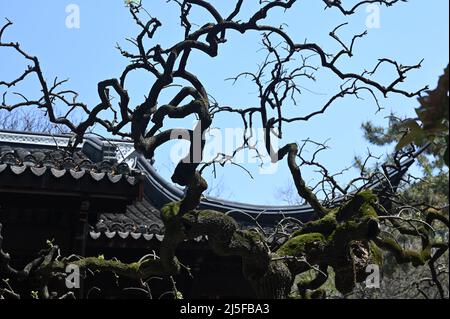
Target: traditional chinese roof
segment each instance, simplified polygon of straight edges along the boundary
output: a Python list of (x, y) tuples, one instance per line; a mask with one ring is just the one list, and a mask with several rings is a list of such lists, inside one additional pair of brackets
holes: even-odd
[(106, 181), (114, 184), (126, 182), (132, 185), (136, 184), (138, 173), (134, 171), (125, 163), (115, 163), (107, 160), (96, 163), (92, 162), (86, 155), (81, 152), (76, 152), (73, 154), (61, 149), (37, 149), (13, 148), (10, 146), (0, 146), (0, 174), (21, 176), (22, 175), (33, 175), (37, 177), (49, 176), (57, 179), (70, 178), (76, 180), (89, 179), (95, 182)]
[[(65, 149), (70, 137), (62, 135), (57, 136), (19, 132), (0, 132), (0, 197), (14, 206), (14, 201), (19, 205), (30, 205), (25, 202), (21, 203), (20, 198), (25, 194), (33, 195), (35, 199), (47, 198), (47, 201), (56, 203), (56, 197), (58, 197), (58, 204), (62, 206), (65, 197), (71, 201), (77, 198), (81, 201), (89, 198), (94, 207), (116, 207), (123, 212), (129, 204), (142, 195), (142, 173), (126, 163), (115, 158), (104, 156), (110, 149), (97, 142), (92, 138), (87, 139), (83, 146), (74, 152), (69, 152)], [(95, 152), (100, 154), (99, 162), (92, 156)], [(100, 150), (94, 149), (97, 144), (101, 146)]]
[(160, 213), (147, 199), (143, 200), (132, 205), (128, 206), (125, 214), (115, 213), (114, 212), (101, 214), (96, 225), (93, 225), (90, 233), (90, 237), (95, 240), (99, 239), (102, 236), (110, 239), (114, 238), (121, 239), (141, 239), (150, 240), (156, 237), (156, 239), (162, 240), (164, 232), (164, 228), (160, 217)]

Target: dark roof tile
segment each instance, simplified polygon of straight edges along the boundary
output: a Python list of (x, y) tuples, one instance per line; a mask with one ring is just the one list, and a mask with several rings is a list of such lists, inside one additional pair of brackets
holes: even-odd
[[(137, 202), (132, 205), (128, 206), (125, 214), (113, 213), (104, 213), (100, 215), (97, 223), (92, 228), (93, 233), (108, 233), (108, 237), (114, 238), (118, 237), (124, 239), (129, 238), (138, 239), (143, 237), (137, 234), (156, 235), (160, 236), (164, 233), (164, 229), (162, 221), (159, 216), (159, 211), (147, 200), (145, 199), (141, 202)], [(130, 237), (123, 234), (126, 233), (133, 233), (134, 235)], [(95, 236), (91, 236), (91, 238), (96, 239), (101, 238), (96, 235)], [(116, 236), (111, 234), (116, 231)], [(122, 236), (118, 235), (122, 232)]]
[(135, 176), (142, 175), (139, 171), (133, 170), (125, 163), (117, 163), (110, 161), (104, 161), (97, 163), (92, 162), (86, 155), (79, 151), (72, 154), (63, 149), (36, 149), (16, 148), (0, 145), (0, 165), (2, 165), (0, 173), (5, 171), (8, 166), (12, 172), (17, 175), (23, 174), (29, 171), (36, 176), (41, 176), (48, 172), (56, 178), (60, 178), (69, 174), (75, 179), (79, 179), (84, 176), (87, 171), (91, 178), (96, 181), (107, 180), (115, 184), (122, 180), (133, 186), (136, 182)]

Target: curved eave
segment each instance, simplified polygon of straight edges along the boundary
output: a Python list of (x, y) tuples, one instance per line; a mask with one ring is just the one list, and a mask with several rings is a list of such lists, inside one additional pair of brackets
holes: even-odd
[[(206, 197), (201, 200), (200, 209), (210, 209), (220, 211), (226, 213), (248, 215), (253, 218), (258, 217), (258, 220), (272, 222), (283, 217), (291, 217), (296, 218), (302, 221), (310, 219), (313, 216), (314, 212), (310, 205), (276, 206), (254, 205), (210, 197)], [(142, 155), (138, 155), (138, 166), (142, 171), (146, 172), (145, 191), (145, 195), (149, 198), (151, 198), (154, 205), (159, 208), (170, 202), (180, 200), (183, 196), (183, 191), (170, 183), (158, 173), (152, 165)], [(403, 176), (414, 162), (414, 158), (409, 158), (403, 162), (400, 169), (390, 169), (386, 176), (389, 181), (391, 187), (397, 187), (400, 181)], [(382, 180), (369, 183), (364, 186), (365, 189), (379, 189), (384, 187)], [(337, 204), (345, 198), (336, 198), (333, 202)]]
[[(259, 223), (273, 223), (285, 217), (293, 217), (305, 221), (311, 219), (314, 213), (313, 209), (308, 205), (286, 206), (273, 206), (255, 205), (226, 200), (210, 197), (206, 197), (201, 200), (200, 209), (208, 209), (220, 211), (229, 214), (234, 217), (239, 217), (239, 219), (245, 219), (246, 215), (249, 219), (258, 218)], [(183, 197), (183, 191), (176, 187), (161, 176), (149, 162), (141, 155), (139, 155), (138, 164), (139, 169), (146, 172), (144, 192), (146, 197), (151, 199), (153, 204), (158, 208), (160, 208), (169, 202), (178, 201)]]

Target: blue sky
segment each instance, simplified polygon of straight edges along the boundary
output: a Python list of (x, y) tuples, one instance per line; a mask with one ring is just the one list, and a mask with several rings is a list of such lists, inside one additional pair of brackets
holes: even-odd
[[(25, 50), (39, 57), (46, 77), (50, 81), (55, 77), (71, 79), (67, 87), (80, 92), (80, 100), (92, 106), (98, 103), (97, 84), (100, 80), (119, 76), (127, 62), (114, 47), (118, 43), (127, 48), (126, 37), (136, 37), (138, 30), (121, 0), (23, 1), (0, 1), (0, 18), (6, 17), (15, 23), (5, 36), (6, 40), (19, 41)], [(354, 58), (344, 60), (340, 65), (344, 70), (359, 73), (366, 68), (372, 68), (380, 57), (392, 58), (404, 64), (414, 64), (424, 58), (423, 68), (410, 74), (408, 79), (401, 87), (412, 92), (428, 84), (432, 89), (448, 62), (449, 50), (448, 38), (449, 4), (447, 0), (412, 0), (389, 8), (382, 7), (380, 14), (381, 28), (367, 30), (369, 35), (356, 44)], [(307, 138), (322, 142), (328, 140), (329, 150), (318, 159), (334, 173), (350, 165), (355, 155), (364, 155), (368, 145), (363, 139), (360, 124), (368, 119), (379, 124), (387, 124), (386, 118), (392, 110), (399, 115), (413, 115), (416, 100), (390, 94), (389, 99), (379, 98), (384, 110), (378, 113), (375, 103), (365, 95), (365, 100), (345, 99), (334, 104), (327, 113), (308, 122), (287, 126), (283, 142), (301, 141)], [(188, 68), (199, 77), (211, 95), (222, 105), (229, 105), (241, 108), (257, 105), (256, 90), (250, 82), (242, 81), (235, 84), (223, 80), (244, 71), (255, 71), (263, 55), (258, 34), (241, 35), (230, 34), (228, 43), (221, 47), (219, 57), (212, 59), (201, 54), (194, 54)], [(341, 33), (343, 39), (350, 39), (353, 34), (363, 32), (368, 14), (363, 6), (357, 14), (346, 18), (336, 10), (324, 10), (322, 1), (303, 0), (298, 2), (288, 14), (278, 10), (267, 19), (276, 26), (285, 23), (295, 42), (315, 41), (329, 52), (335, 52), (339, 47), (327, 34), (336, 26), (345, 22), (350, 23)], [(285, 162), (280, 162), (277, 174), (259, 175), (257, 164), (247, 164), (246, 168), (253, 174), (253, 180), (236, 165), (218, 169), (218, 180), (223, 183), (223, 195), (229, 199), (264, 204), (276, 204), (281, 202), (276, 195), (278, 188), (286, 186), (290, 179)], [(317, 73), (318, 81), (301, 83), (305, 88), (298, 107), (292, 107), (292, 114), (305, 114), (320, 107), (326, 99), (338, 92), (339, 81), (323, 69)], [(183, 33), (179, 25), (179, 9), (173, 4), (167, 4), (165, 0), (147, 0), (143, 3), (150, 14), (159, 18), (163, 24), (155, 39), (165, 47), (182, 39)], [(26, 63), (8, 50), (0, 50), (0, 79), (12, 79), (23, 71)], [(153, 79), (145, 74), (135, 74), (127, 84), (133, 102), (138, 103), (148, 91)], [(174, 164), (170, 164), (170, 144), (158, 151), (156, 167), (163, 175), (169, 177)], [(76, 4), (80, 9), (80, 29), (66, 28), (66, 6)], [(213, 127), (232, 128), (240, 125), (234, 117), (218, 117), (213, 123)], [(29, 96), (36, 96), (36, 78), (22, 84), (17, 90)], [(395, 75), (393, 70), (384, 67), (376, 79), (386, 84)], [(193, 19), (200, 25), (210, 20), (201, 10), (193, 13)], [(230, 1), (215, 1), (221, 10), (230, 11)], [(312, 171), (305, 171), (305, 179), (312, 184), (317, 177)], [(378, 155), (387, 154), (392, 148), (371, 148)], [(248, 17), (251, 7), (244, 7), (242, 18)], [(342, 178), (347, 179), (357, 172), (351, 171)], [(192, 119), (180, 123), (184, 125), (192, 125)], [(211, 179), (210, 173), (206, 172), (206, 178)]]

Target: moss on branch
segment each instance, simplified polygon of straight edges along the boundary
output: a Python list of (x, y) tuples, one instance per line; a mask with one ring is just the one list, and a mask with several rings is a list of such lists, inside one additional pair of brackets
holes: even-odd
[(378, 247), (390, 251), (394, 256), (399, 264), (411, 263), (415, 266), (420, 266), (425, 264), (431, 257), (431, 248), (426, 247), (426, 248), (420, 251), (404, 249), (394, 239), (390, 238), (378, 238), (374, 240), (374, 241)]
[[(340, 207), (328, 209), (323, 217), (305, 224), (301, 229), (293, 233), (282, 246), (272, 253), (266, 244), (263, 236), (259, 232), (248, 230), (241, 230), (234, 219), (220, 212), (209, 210), (191, 211), (180, 213), (180, 203), (171, 203), (161, 210), (166, 229), (166, 233), (161, 256), (161, 263), (164, 269), (179, 272), (179, 264), (175, 256), (176, 247), (183, 239), (190, 239), (203, 235), (208, 235), (210, 248), (217, 254), (223, 256), (241, 256), (243, 273), (259, 297), (274, 298), (287, 297), (295, 276), (311, 269), (312, 266), (319, 265), (326, 270), (331, 267), (335, 274), (335, 286), (342, 293), (349, 293), (357, 282), (363, 281), (367, 275), (365, 271), (367, 265), (371, 263), (381, 264), (383, 257), (382, 249), (391, 250), (400, 262), (411, 262), (415, 265), (423, 265), (430, 257), (431, 247), (430, 243), (420, 252), (404, 250), (393, 241), (380, 241), (377, 237), (379, 233), (378, 215), (375, 208), (378, 201), (377, 196), (368, 189), (355, 195)], [(321, 275), (311, 281), (300, 283), (301, 295), (306, 296), (308, 291), (320, 288), (322, 281), (326, 280), (326, 276)]]
[(144, 280), (152, 276), (161, 276), (165, 274), (165, 272), (159, 259), (147, 259), (141, 262), (125, 263), (118, 260), (109, 260), (102, 257), (87, 257), (72, 261), (64, 259), (60, 260), (56, 260), (50, 263), (42, 263), (34, 272), (35, 275), (42, 275), (49, 274), (52, 272), (64, 272), (67, 266), (70, 265), (78, 266), (82, 270), (87, 270), (114, 273), (118, 275), (138, 280)]
[(319, 250), (323, 252), (324, 248), (328, 243), (323, 234), (319, 233), (311, 233), (307, 234), (304, 234), (294, 237), (289, 240), (278, 249), (276, 253), (280, 256), (305, 257), (312, 252)]

